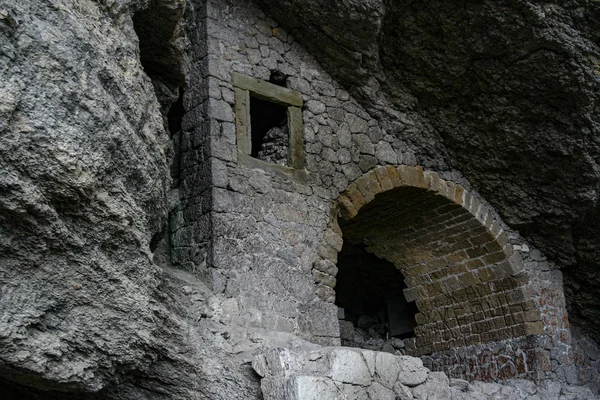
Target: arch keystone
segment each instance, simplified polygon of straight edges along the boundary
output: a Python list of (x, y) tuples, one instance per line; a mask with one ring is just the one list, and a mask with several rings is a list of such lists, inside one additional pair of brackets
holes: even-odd
[(389, 177), (394, 188), (401, 186), (402, 184), (398, 170), (393, 166), (387, 166), (386, 168), (388, 173), (388, 177)]
[(427, 187), (423, 168), (419, 166), (415, 167), (404, 165), (400, 165), (398, 169), (401, 181), (407, 186), (409, 186), (426, 189)]
[(390, 190), (394, 188), (394, 186), (389, 176), (388, 169), (385, 167), (380, 167), (375, 170), (377, 178), (380, 184), (382, 191), (386, 191)]

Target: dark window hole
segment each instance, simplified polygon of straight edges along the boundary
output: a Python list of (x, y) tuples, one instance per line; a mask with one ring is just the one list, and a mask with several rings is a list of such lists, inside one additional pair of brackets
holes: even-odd
[(287, 87), (287, 81), (288, 75), (287, 75), (282, 72), (278, 70), (275, 70), (271, 72), (269, 82), (278, 86), (285, 87)]
[(287, 124), (287, 107), (251, 96), (250, 102), (251, 136), (251, 156), (267, 162), (286, 165), (288, 156), (289, 132)]

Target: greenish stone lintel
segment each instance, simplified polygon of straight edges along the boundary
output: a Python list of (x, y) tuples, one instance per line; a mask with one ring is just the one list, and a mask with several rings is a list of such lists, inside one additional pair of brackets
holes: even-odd
[(303, 107), (303, 100), (300, 93), (287, 88), (282, 87), (244, 75), (232, 71), (232, 83), (234, 87), (241, 89), (250, 91), (253, 96), (285, 106), (290, 106)]
[(235, 111), (236, 131), (238, 150), (246, 154), (251, 154), (251, 149), (250, 114), (250, 99), (248, 91), (239, 88), (235, 88), (235, 105), (234, 109)]
[(238, 166), (253, 169), (259, 169), (282, 178), (288, 179), (304, 185), (307, 185), (307, 172), (303, 169), (296, 169), (276, 164), (268, 163), (245, 154), (238, 152)]
[(303, 130), (302, 111), (300, 107), (289, 106), (287, 111), (288, 115), (289, 141), (289, 165), (296, 169), (304, 169), (305, 164), (305, 160), (303, 140)]

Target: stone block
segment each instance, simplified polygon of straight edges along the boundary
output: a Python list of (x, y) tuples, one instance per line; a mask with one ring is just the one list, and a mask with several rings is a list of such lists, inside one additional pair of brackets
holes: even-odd
[(331, 288), (335, 288), (336, 284), (336, 278), (328, 274), (322, 272), (316, 269), (313, 269), (312, 272), (315, 283), (321, 284), (327, 286)]
[(354, 206), (354, 207), (358, 212), (366, 203), (366, 201), (363, 195), (356, 185), (357, 184), (353, 183), (349, 187), (345, 194), (347, 198), (351, 201)]
[(337, 251), (331, 247), (325, 244), (320, 244), (317, 248), (317, 254), (322, 258), (330, 261), (336, 263), (337, 259), (338, 251)]
[(340, 393), (342, 399), (346, 400), (347, 399), (368, 399), (367, 388), (362, 386), (359, 386), (351, 384), (342, 384), (338, 383), (337, 386)]
[(351, 137), (352, 138), (356, 145), (360, 153), (363, 154), (374, 155), (375, 153), (375, 149), (372, 143), (366, 134), (356, 134)]
[(393, 186), (394, 187), (398, 187), (402, 185), (402, 180), (401, 182), (400, 176), (397, 169), (395, 167), (391, 166), (387, 166), (385, 167), (387, 170), (388, 176)]
[(382, 163), (389, 164), (397, 164), (397, 157), (396, 153), (388, 142), (380, 141), (375, 147), (375, 155)]
[(454, 201), (456, 204), (463, 205), (464, 203), (464, 195), (466, 190), (465, 189), (462, 185), (458, 184), (456, 185)]
[(331, 303), (313, 303), (300, 315), (299, 320), (300, 329), (315, 336), (338, 337), (339, 335), (339, 321), (337, 318), (337, 306)]
[(375, 382), (368, 388), (367, 392), (369, 399), (386, 400), (395, 400), (396, 398), (395, 392), (379, 383)]
[(376, 355), (375, 372), (379, 379), (379, 382), (391, 390), (398, 379), (400, 371), (400, 366), (398, 361), (398, 357), (391, 354), (382, 352), (378, 352)]
[(388, 168), (384, 167), (380, 167), (375, 170), (376, 175), (381, 187), (382, 191), (386, 191), (390, 190), (394, 188), (394, 186), (388, 174)]
[[(410, 387), (419, 385), (426, 381), (429, 371), (428, 369), (423, 366), (422, 360), (413, 357), (405, 356), (398, 356), (398, 362), (399, 368), (398, 381), (402, 384)], [(408, 343), (405, 340), (405, 345)]]
[(367, 350), (362, 350), (362, 354), (368, 369), (372, 377), (375, 373), (375, 362), (376, 352), (371, 351)]
[(343, 244), (343, 240), (341, 236), (341, 235), (330, 229), (327, 229), (324, 234), (324, 238), (322, 239), (326, 242), (325, 243), (339, 252), (342, 248)]
[(339, 348), (332, 351), (330, 356), (331, 374), (332, 379), (339, 382), (365, 386), (370, 385), (372, 378), (362, 355), (359, 351), (355, 351), (343, 348)]
[(350, 321), (341, 320), (339, 321), (340, 331), (340, 338), (344, 340), (353, 340), (355, 331), (353, 323)]
[(422, 188), (427, 188), (427, 186), (422, 168), (417, 166), (418, 167), (403, 165), (398, 167), (398, 171), (401, 179), (403, 183), (407, 186)]
[(290, 397), (283, 397), (287, 400), (320, 400), (325, 399), (340, 400), (344, 399), (335, 384), (331, 379), (325, 377), (315, 376), (297, 376), (290, 379), (287, 384), (287, 391), (286, 395)]
[(396, 396), (396, 400), (410, 400), (414, 399), (414, 398), (411, 391), (407, 386), (403, 385), (399, 382), (397, 382), (394, 387), (394, 392)]
[(315, 294), (322, 300), (329, 303), (335, 303), (336, 293), (334, 289), (328, 286), (318, 284), (318, 285), (315, 286)]
[(442, 372), (432, 372), (429, 376), (426, 383), (412, 389), (413, 396), (418, 399), (448, 399), (452, 398), (452, 394), (450, 390), (448, 377)]
[(355, 207), (351, 200), (345, 195), (341, 195), (338, 199), (338, 200), (340, 204), (340, 210), (343, 218), (347, 220), (354, 218), (358, 213), (358, 211)]
[(317, 270), (333, 276), (337, 276), (338, 269), (335, 263), (334, 264), (331, 260), (325, 259), (319, 259), (313, 263), (313, 268)]

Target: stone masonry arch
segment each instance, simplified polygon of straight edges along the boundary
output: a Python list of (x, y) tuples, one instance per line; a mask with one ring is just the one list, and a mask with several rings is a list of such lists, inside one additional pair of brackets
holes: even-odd
[(438, 174), (419, 167), (403, 166), (381, 166), (359, 177), (339, 197), (335, 205), (332, 220), (318, 249), (320, 258), (313, 270), (318, 287), (317, 293), (323, 298), (332, 296), (331, 279), (338, 272), (334, 265), (343, 242), (342, 237), (352, 243), (363, 243), (370, 252), (393, 263), (404, 275), (407, 287), (403, 292), (408, 301), (415, 301), (419, 311), (416, 317), (416, 348), (413, 355), (424, 355), (449, 349), (543, 333), (543, 327), (520, 256), (507, 241), (507, 236), (492, 212), (480, 199), (459, 184), (442, 179)]

